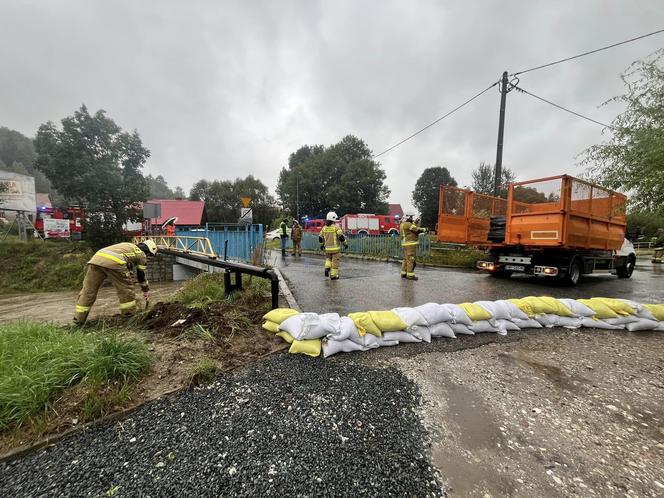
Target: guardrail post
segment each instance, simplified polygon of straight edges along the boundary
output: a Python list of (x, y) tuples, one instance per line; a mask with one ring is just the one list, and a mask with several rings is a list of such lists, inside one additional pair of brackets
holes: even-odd
[(243, 288), (242, 283), (242, 274), (240, 271), (236, 271), (235, 274), (235, 289), (240, 290), (244, 289)]
[(273, 310), (279, 307), (279, 281), (277, 276), (274, 271), (270, 270), (269, 272), (271, 279), (271, 299), (272, 301), (271, 306)]

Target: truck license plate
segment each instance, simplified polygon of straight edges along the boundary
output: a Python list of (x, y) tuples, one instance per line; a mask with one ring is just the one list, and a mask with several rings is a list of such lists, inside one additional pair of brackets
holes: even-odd
[(505, 268), (506, 270), (511, 271), (518, 271), (523, 272), (525, 269), (525, 267), (520, 265), (506, 265)]

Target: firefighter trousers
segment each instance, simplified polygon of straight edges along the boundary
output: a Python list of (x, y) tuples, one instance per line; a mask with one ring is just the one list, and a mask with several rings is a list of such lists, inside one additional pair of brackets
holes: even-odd
[(339, 276), (339, 270), (340, 254), (337, 250), (337, 252), (326, 252), (325, 269), (330, 269), (330, 277), (335, 278)]
[(416, 258), (417, 245), (413, 245), (409, 246), (403, 246), (403, 253), (404, 253), (401, 270), (401, 275), (409, 276), (414, 276), (414, 273)]
[(106, 278), (109, 278), (116, 290), (120, 304), (120, 312), (124, 315), (130, 315), (135, 312), (137, 305), (130, 271), (118, 269), (116, 270), (104, 268), (93, 264), (88, 264), (86, 268), (85, 276), (82, 289), (79, 294), (75, 309), (75, 322), (83, 324), (86, 320), (89, 312), (97, 297), (98, 291)]

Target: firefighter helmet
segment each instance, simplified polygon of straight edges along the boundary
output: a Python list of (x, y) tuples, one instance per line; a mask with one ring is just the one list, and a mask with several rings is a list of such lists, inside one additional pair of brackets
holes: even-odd
[(156, 255), (157, 251), (157, 246), (155, 242), (151, 239), (146, 239), (146, 240), (142, 242), (139, 244), (139, 248), (144, 251), (147, 255), (152, 255), (152, 256)]
[(329, 221), (333, 221), (333, 222), (338, 220), (338, 215), (333, 211), (331, 211), (327, 213), (326, 220)]

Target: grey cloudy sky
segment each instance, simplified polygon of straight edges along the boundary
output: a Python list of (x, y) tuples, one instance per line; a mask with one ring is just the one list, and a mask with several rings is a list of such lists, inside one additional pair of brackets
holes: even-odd
[[(426, 1), (202, 1), (0, 0), (0, 124), (33, 136), (41, 122), (61, 120), (84, 102), (92, 112), (102, 107), (123, 129), (137, 129), (152, 154), (145, 170), (187, 190), (199, 179), (231, 179), (253, 173), (273, 189), (289, 154), (304, 144), (332, 144), (350, 132), (363, 139), (378, 153), (449, 110), (499, 78), (503, 70), (513, 72), (664, 27), (662, 1)], [(381, 158), (393, 202), (409, 205), (413, 186), (424, 167), (446, 165), (461, 185), (470, 183), (470, 172), (482, 161), (494, 163), (499, 95), (493, 89), (461, 111)], [(602, 139), (601, 128), (514, 91), (508, 96), (504, 162), (523, 179), (562, 173), (580, 173), (574, 158), (580, 151)], [(623, 90), (618, 74), (632, 62), (664, 46), (664, 34), (521, 77), (524, 89), (607, 123), (621, 108), (597, 106)]]

